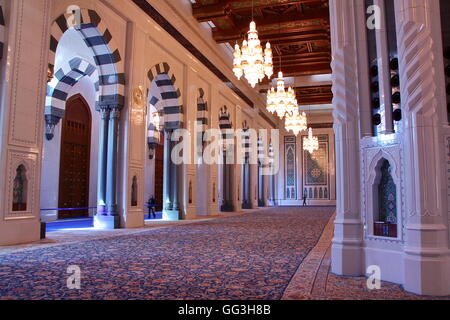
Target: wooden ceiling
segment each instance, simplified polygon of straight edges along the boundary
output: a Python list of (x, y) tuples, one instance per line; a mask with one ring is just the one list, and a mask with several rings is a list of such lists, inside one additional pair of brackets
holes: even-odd
[[(333, 98), (332, 87), (331, 85), (318, 85), (316, 86), (296, 87), (295, 89), (297, 97), (298, 103), (301, 106), (316, 105), (331, 104)], [(260, 90), (260, 93), (266, 93), (268, 90)]]
[(317, 86), (299, 87), (294, 90), (296, 90), (297, 98), (299, 105), (304, 106), (308, 105), (312, 105), (331, 104), (333, 98), (332, 87), (330, 84), (325, 86)]
[[(331, 73), (331, 44), (330, 37), (329, 0), (253, 0), (254, 4), (253, 14), (263, 46), (267, 40), (272, 44), (274, 55), (274, 71), (277, 76), (279, 69), (279, 56), (282, 60), (282, 70), (286, 77), (295, 77), (299, 76)], [(195, 0), (192, 6), (194, 17), (200, 22), (212, 22), (213, 38), (219, 43), (229, 43), (233, 48), (237, 41), (240, 45), (246, 35), (252, 18), (252, 0)]]

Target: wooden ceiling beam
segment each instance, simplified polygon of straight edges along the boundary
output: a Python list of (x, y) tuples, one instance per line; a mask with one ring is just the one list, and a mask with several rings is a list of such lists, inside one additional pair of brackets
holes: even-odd
[[(200, 3), (193, 4), (193, 16), (200, 22), (206, 22), (216, 18), (222, 18), (229, 14), (232, 10), (235, 13), (239, 13), (251, 10), (252, 1), (232, 0), (220, 0), (220, 2), (214, 4), (204, 5)], [(264, 1), (260, 2), (256, 1), (255, 0), (254, 7), (257, 11), (265, 8), (272, 7), (290, 5), (313, 4), (317, 4), (319, 5), (326, 2), (326, 0), (288, 0), (281, 2), (278, 0), (274, 0), (270, 1)]]
[(324, 48), (322, 49), (318, 49), (313, 52), (294, 53), (282, 53), (281, 55), (276, 53), (273, 56), (274, 61), (278, 61), (280, 57), (284, 61), (294, 60), (304, 58), (315, 57), (330, 58), (331, 54), (329, 50)]
[[(325, 35), (329, 40), (329, 13), (328, 9), (319, 9), (310, 14), (292, 15), (274, 16), (255, 19), (260, 39), (264, 41), (270, 41), (271, 39), (286, 38), (292, 37), (296, 35), (299, 36), (305, 35), (309, 32), (314, 33), (319, 33)], [(219, 43), (230, 42), (244, 38), (248, 31), (250, 18), (248, 22), (236, 24), (236, 28), (228, 30), (222, 30), (214, 27), (212, 31), (214, 40)]]
[(315, 43), (325, 45), (329, 44), (329, 39), (326, 38), (322, 36), (312, 36), (308, 38), (291, 39), (287, 40), (275, 40), (270, 42), (272, 46), (281, 45), (301, 45), (311, 43)]
[[(314, 26), (310, 27), (291, 28), (287, 33), (285, 29), (283, 33), (281, 33), (277, 30), (272, 29), (267, 31), (259, 30), (259, 38), (263, 43), (268, 41), (272, 42), (279, 39), (297, 39), (303, 37), (311, 36), (311, 34), (318, 35), (323, 35), (327, 37), (328, 41), (330, 41), (330, 37), (328, 31), (325, 31), (323, 27), (319, 26)], [(233, 43), (236, 41), (243, 40), (247, 33), (241, 33), (235, 30), (223, 31), (215, 27), (212, 31), (213, 39), (218, 43), (224, 43), (228, 42)]]
[(310, 64), (313, 63), (326, 64), (330, 64), (330, 59), (320, 58), (308, 58), (304, 59), (295, 61), (287, 61), (282, 62), (282, 66), (281, 69), (289, 69), (298, 65)]
[(330, 34), (326, 27), (319, 26), (310, 27), (306, 28), (302, 31), (298, 32), (299, 31), (293, 32), (286, 32), (284, 29), (282, 33), (270, 32), (266, 31), (259, 34), (259, 39), (263, 41), (270, 41), (276, 39), (284, 39), (288, 40), (295, 39), (302, 39), (307, 38), (313, 36), (323, 36), (330, 40)]
[(322, 63), (316, 63), (312, 64), (307, 64), (295, 66), (290, 67), (283, 70), (281, 70), (277, 67), (275, 65), (274, 70), (274, 74), (278, 74), (279, 71), (283, 71), (284, 75), (287, 77), (291, 77), (307, 75), (322, 74), (327, 74), (331, 73), (331, 68), (329, 62), (328, 64)]

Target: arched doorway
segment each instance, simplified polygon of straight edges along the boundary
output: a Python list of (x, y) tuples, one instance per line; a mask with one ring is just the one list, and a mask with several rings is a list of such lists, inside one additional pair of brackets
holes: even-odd
[[(149, 160), (145, 167), (145, 171), (146, 187), (145, 192), (150, 196), (154, 195), (158, 206), (162, 205), (162, 219), (172, 221), (181, 219), (180, 203), (178, 195), (179, 164), (172, 161), (171, 156), (177, 142), (172, 140), (172, 135), (176, 129), (183, 128), (183, 113), (182, 104), (180, 100), (181, 95), (181, 91), (175, 88), (176, 79), (175, 75), (170, 71), (170, 66), (166, 63), (160, 63), (151, 68), (147, 74), (149, 82), (147, 104), (147, 136)], [(162, 197), (161, 194), (161, 180), (162, 182)]]
[(245, 151), (244, 160), (242, 167), (242, 183), (243, 187), (242, 194), (242, 209), (252, 209), (251, 190), (250, 192), (251, 180), (251, 176), (250, 153), (250, 147), (251, 149), (250, 140), (250, 130), (246, 120), (243, 123), (243, 147)]
[[(64, 188), (64, 180), (71, 180), (71, 177), (64, 177), (56, 173), (64, 174), (65, 163), (57, 164), (60, 160), (64, 162), (68, 151), (58, 140), (63, 139), (62, 132), (64, 124), (66, 131), (80, 129), (72, 123), (60, 120), (66, 118), (67, 100), (73, 93), (80, 93), (85, 98), (92, 113), (91, 123), (91, 151), (92, 158), (87, 167), (87, 172), (91, 171), (93, 176), (84, 180), (84, 173), (74, 178), (78, 185), (90, 180), (91, 184), (86, 190), (90, 190), (90, 201), (87, 206), (93, 211), (97, 207), (94, 216), (94, 227), (101, 229), (112, 229), (120, 227), (118, 192), (118, 172), (119, 124), (121, 111), (124, 106), (125, 82), (124, 64), (116, 40), (107, 27), (106, 21), (101, 18), (94, 9), (78, 8), (64, 13), (52, 21), (48, 58), (48, 79), (45, 109), (45, 123), (46, 127), (43, 154), (41, 193), (41, 220), (48, 222), (60, 218), (86, 215), (86, 211), (78, 211), (68, 214), (59, 212), (71, 202), (76, 206), (85, 202), (80, 199), (69, 201), (64, 198), (70, 187)], [(69, 23), (74, 14), (80, 18), (75, 21), (76, 25)], [(59, 171), (53, 168), (60, 167)]]
[(164, 170), (164, 139), (161, 139), (161, 145), (156, 146), (155, 155), (155, 176), (154, 195), (156, 202), (155, 212), (163, 212), (163, 204)]
[(59, 219), (67, 218), (86, 217), (90, 214), (86, 208), (89, 206), (89, 186), (90, 164), (91, 136), (92, 119), (88, 104), (82, 96), (78, 94), (69, 99), (66, 105), (66, 113), (62, 125), (61, 153), (60, 168), (59, 193), (59, 209), (72, 209), (83, 208), (85, 209), (61, 211), (57, 214)]
[(222, 172), (221, 178), (222, 188), (222, 201), (220, 211), (225, 212), (233, 212), (235, 209), (233, 200), (235, 191), (234, 188), (234, 170), (233, 161), (234, 151), (233, 153), (234, 143), (233, 126), (230, 119), (230, 115), (226, 106), (225, 106), (220, 110), (219, 121), (219, 127), (222, 133), (223, 145), (223, 162), (221, 166)]

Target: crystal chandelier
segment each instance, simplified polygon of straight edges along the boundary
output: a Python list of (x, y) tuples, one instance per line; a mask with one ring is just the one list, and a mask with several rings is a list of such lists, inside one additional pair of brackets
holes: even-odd
[(250, 24), (250, 29), (248, 32), (248, 40), (243, 40), (242, 49), (236, 43), (234, 54), (234, 66), (233, 71), (239, 80), (244, 75), (253, 88), (266, 76), (270, 79), (273, 74), (273, 58), (271, 46), (268, 41), (264, 53), (262, 48), (261, 43), (258, 37), (258, 32), (256, 29), (256, 24), (253, 20)]
[(319, 144), (318, 137), (313, 136), (313, 133), (312, 128), (309, 128), (309, 136), (303, 140), (303, 149), (311, 154), (316, 151), (319, 150)]
[(276, 113), (279, 118), (283, 119), (286, 113), (293, 113), (298, 108), (298, 104), (294, 90), (290, 86), (286, 93), (285, 87), (285, 83), (282, 72), (279, 72), (277, 83), (277, 89), (275, 92), (275, 88), (272, 87), (268, 92), (267, 97), (267, 110), (272, 113)]
[(297, 107), (286, 115), (285, 126), (287, 131), (292, 131), (296, 137), (300, 132), (307, 130), (307, 118), (306, 113), (303, 112), (301, 115)]

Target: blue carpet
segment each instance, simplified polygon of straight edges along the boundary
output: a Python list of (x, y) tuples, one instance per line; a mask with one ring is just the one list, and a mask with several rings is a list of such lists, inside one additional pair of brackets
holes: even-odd
[(150, 218), (147, 212), (146, 211), (145, 218), (147, 220), (161, 220), (162, 218), (162, 212), (156, 212), (156, 218)]
[[(169, 300), (202, 300), (206, 299), (247, 300), (276, 300), (280, 298), (302, 261), (317, 243), (334, 210), (322, 208), (274, 208), (228, 218), (209, 220), (191, 224), (158, 229), (151, 229), (138, 234), (125, 235), (31, 250), (2, 255), (0, 261), (0, 299), (43, 300), (61, 299), (92, 300), (106, 299)], [(67, 267), (77, 265), (81, 270), (81, 290), (71, 290), (67, 288)]]
[(89, 218), (83, 217), (84, 218), (64, 219), (63, 219), (52, 222), (46, 224), (46, 231), (48, 232), (52, 232), (64, 230), (69, 229), (77, 229), (92, 228), (93, 226), (93, 218)]

